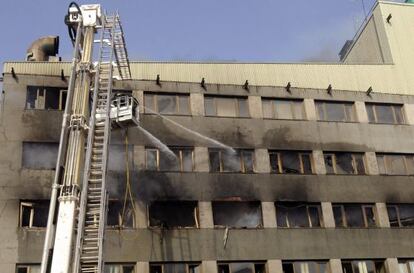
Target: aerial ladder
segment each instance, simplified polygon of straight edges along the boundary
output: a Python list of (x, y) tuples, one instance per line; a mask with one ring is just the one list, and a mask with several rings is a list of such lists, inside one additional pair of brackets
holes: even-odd
[[(113, 79), (127, 80), (132, 79), (122, 27), (118, 13), (103, 14), (100, 5), (78, 5), (72, 1), (65, 19), (74, 46), (74, 50), (66, 104), (62, 124), (56, 170), (52, 189), (49, 212), (41, 265), (41, 273), (100, 273), (104, 272), (103, 249), (108, 197), (106, 187), (106, 173), (111, 129), (138, 125), (138, 102), (130, 95), (112, 93)], [(94, 48), (99, 48), (94, 61)]]

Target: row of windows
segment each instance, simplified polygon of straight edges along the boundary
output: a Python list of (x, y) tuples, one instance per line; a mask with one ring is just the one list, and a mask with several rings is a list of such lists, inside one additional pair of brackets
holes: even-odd
[[(190, 96), (187, 94), (166, 94), (146, 92), (144, 96), (144, 108), (147, 113), (157, 113), (171, 115), (191, 115)], [(245, 118), (250, 117), (249, 108), (247, 97), (215, 96), (205, 95), (204, 100), (205, 116), (234, 117), (241, 117)], [(45, 109), (64, 110), (66, 99), (66, 90), (59, 88), (50, 87), (28, 86), (27, 90), (26, 109)], [(286, 99), (262, 98), (263, 117), (271, 119), (306, 120), (303, 99)], [(356, 122), (356, 116), (353, 102), (329, 101), (322, 101), (316, 100), (315, 105), (318, 120), (324, 121), (347, 122)], [(368, 116), (369, 122), (373, 123), (396, 124), (404, 124), (403, 104), (365, 103)]]
[[(300, 260), (296, 261), (282, 260), (282, 269), (283, 273), (330, 273), (331, 271), (328, 260)], [(387, 270), (383, 259), (366, 259), (364, 260), (342, 260), (342, 269), (343, 273), (386, 273)], [(230, 262), (218, 262), (217, 263), (217, 273), (265, 273), (268, 271), (266, 267), (266, 261), (252, 261)], [(173, 263), (150, 263), (149, 268), (149, 273), (201, 273), (201, 262), (190, 262), (186, 263), (178, 262)], [(135, 273), (135, 267), (133, 263), (128, 263), (124, 264), (105, 264), (105, 273)], [(398, 259), (400, 273), (414, 273), (414, 261), (406, 259)], [(40, 265), (33, 264), (31, 265), (16, 265), (16, 273), (36, 273), (40, 272)]]
[[(199, 228), (198, 201), (155, 201), (148, 206), (148, 223), (149, 227), (172, 228)], [(216, 227), (249, 228), (259, 228), (263, 227), (261, 202), (257, 201), (244, 202), (240, 201), (212, 201), (213, 222)], [(276, 226), (283, 228), (318, 228), (324, 226), (321, 207), (320, 203), (288, 202), (275, 202)], [(332, 207), (336, 227), (349, 228), (369, 228), (378, 226), (375, 205), (350, 203), (341, 204), (333, 203)], [(20, 218), (20, 227), (46, 227), (49, 202), (45, 200), (21, 201)], [(116, 201), (109, 201), (107, 225), (111, 227), (134, 227), (134, 212), (131, 206), (124, 207), (122, 202)], [(414, 204), (387, 204), (387, 209), (390, 227), (414, 227)]]

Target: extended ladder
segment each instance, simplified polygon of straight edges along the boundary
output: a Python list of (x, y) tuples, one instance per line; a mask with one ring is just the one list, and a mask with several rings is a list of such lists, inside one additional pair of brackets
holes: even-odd
[(114, 43), (114, 47), (115, 57), (117, 65), (119, 76), (124, 80), (130, 80), (131, 78), (131, 72), (130, 67), (127, 50), (126, 50), (124, 34), (123, 33), (123, 29), (120, 21), (119, 14), (115, 15)]

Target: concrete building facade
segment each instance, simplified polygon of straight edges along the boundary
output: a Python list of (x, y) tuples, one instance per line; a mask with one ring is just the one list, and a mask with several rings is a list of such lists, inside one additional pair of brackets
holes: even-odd
[[(131, 64), (134, 81), (115, 82), (115, 89), (133, 94), (141, 104), (141, 127), (112, 132), (109, 165), (109, 215), (105, 243), (105, 254), (108, 272), (167, 273), (234, 273), (238, 272), (265, 273), (413, 273), (414, 248), (414, 79), (411, 74), (414, 61), (412, 46), (414, 42), (414, 5), (378, 1), (364, 27), (351, 44), (341, 64), (247, 64), (135, 62)], [(43, 246), (45, 219), (53, 176), (57, 149), (70, 64), (62, 62), (6, 62), (4, 66), (3, 93), (0, 102), (0, 263), (3, 272), (37, 272)], [(152, 138), (158, 139), (174, 153), (173, 157)], [(154, 81), (159, 74), (161, 83)]]

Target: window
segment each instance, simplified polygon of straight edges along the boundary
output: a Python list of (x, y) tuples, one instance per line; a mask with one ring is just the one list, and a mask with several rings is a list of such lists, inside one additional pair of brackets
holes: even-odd
[(392, 227), (414, 227), (414, 204), (387, 204), (387, 209), (391, 228)]
[(374, 205), (366, 204), (333, 204), (333, 210), (335, 221), (336, 227), (355, 228), (363, 228), (376, 227), (376, 216), (374, 208)]
[(196, 201), (153, 201), (149, 206), (149, 224), (151, 227), (172, 228), (178, 228), (189, 227), (193, 228), (198, 227), (198, 206)]
[(262, 220), (261, 203), (254, 201), (247, 202), (237, 201), (212, 201), (213, 215), (214, 225), (221, 227), (244, 228), (262, 228)]
[(230, 263), (218, 262), (218, 273), (266, 273), (265, 264), (264, 262), (232, 262)]
[(217, 149), (209, 149), (209, 153), (210, 169), (211, 172), (231, 172), (254, 173), (254, 151), (252, 150), (239, 149), (234, 152), (232, 151)]
[(150, 272), (148, 273), (201, 273), (200, 263), (150, 263)]
[(205, 111), (205, 115), (208, 116), (234, 117), (250, 117), (247, 98), (243, 97), (228, 97), (204, 96)]
[(109, 172), (110, 171), (125, 171), (126, 169), (126, 164), (127, 160), (126, 155), (126, 149), (128, 152), (128, 159), (129, 167), (132, 171), (133, 161), (133, 145), (128, 145), (127, 147), (124, 145), (116, 144), (112, 144), (110, 145), (109, 146), (108, 157), (108, 161), (107, 163)]
[(315, 101), (316, 108), (317, 110), (318, 120), (325, 121), (348, 122), (353, 122), (356, 120), (353, 105), (355, 104), (352, 102), (345, 102), (323, 101)]
[(377, 154), (377, 161), (380, 174), (387, 175), (414, 175), (414, 155), (402, 154)]
[(30, 109), (53, 110), (64, 110), (66, 102), (67, 90), (60, 88), (53, 87), (33, 86), (28, 86), (27, 90), (26, 105), (26, 109)]
[(104, 273), (134, 273), (134, 264), (115, 264), (105, 263), (104, 268)]
[(263, 98), (262, 101), (263, 112), (264, 118), (278, 119), (301, 120), (305, 119), (303, 104), (303, 100), (276, 99)]
[(146, 113), (154, 113), (154, 112), (162, 114), (179, 115), (191, 115), (189, 95), (187, 94), (164, 94), (148, 93), (144, 93), (144, 103), (145, 109), (144, 107)]
[(398, 261), (400, 270), (400, 273), (414, 273), (414, 261), (412, 260), (399, 259)]
[(23, 146), (22, 165), (23, 168), (32, 169), (45, 169), (54, 170), (56, 166), (57, 156), (58, 152), (59, 144), (55, 143), (39, 142), (23, 142)]
[(321, 227), (322, 217), (321, 208), (319, 204), (313, 204), (294, 202), (276, 202), (276, 211), (277, 225), (278, 227), (297, 228), (302, 228)]
[(366, 103), (367, 115), (368, 113), (369, 122), (373, 123), (396, 124), (404, 124), (403, 105), (393, 104)]
[(371, 260), (356, 260), (348, 261), (344, 260), (346, 261), (342, 261), (342, 265), (343, 273), (384, 273), (386, 272), (385, 268), (384, 263), (383, 261)]
[(193, 148), (187, 147), (170, 147), (170, 150), (175, 154), (175, 158), (172, 155), (161, 152), (157, 149), (153, 148), (146, 148), (146, 170), (168, 171), (191, 172), (194, 168), (193, 164), (194, 160)]
[(114, 200), (109, 200), (108, 204), (107, 225), (109, 227), (115, 228), (114, 227), (121, 228), (119, 227), (128, 228), (133, 228), (134, 226), (134, 210), (133, 208), (130, 200), (127, 200), (124, 207), (124, 201)]
[(34, 228), (37, 227), (47, 227), (47, 221), (49, 209), (49, 205), (50, 201), (48, 200), (35, 200), (31, 201), (20, 201), (20, 227)]
[(19, 273), (40, 273), (40, 264), (31, 264), (29, 265), (17, 265), (16, 268), (16, 272)]
[(270, 164), (272, 172), (282, 174), (313, 174), (313, 165), (312, 154), (309, 152), (287, 151), (269, 151)]
[(349, 153), (337, 152), (333, 153), (328, 152), (324, 153), (324, 157), (327, 174), (349, 174), (362, 175), (366, 174), (364, 160), (364, 155), (361, 153)]
[(329, 273), (329, 269), (328, 262), (326, 261), (286, 261), (288, 262), (283, 261), (282, 265), (283, 273)]

